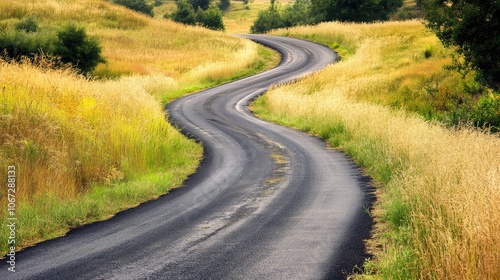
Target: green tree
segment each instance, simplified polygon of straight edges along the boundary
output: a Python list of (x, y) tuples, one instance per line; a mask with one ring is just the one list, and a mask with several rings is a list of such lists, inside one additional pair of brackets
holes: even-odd
[(145, 0), (113, 0), (114, 3), (124, 6), (128, 8), (145, 14), (150, 16), (154, 16), (153, 10), (153, 6), (152, 5), (148, 5)]
[(220, 0), (220, 2), (218, 6), (220, 10), (224, 11), (228, 9), (229, 8), (231, 4), (230, 0)]
[(310, 0), (295, 0), (293, 5), (288, 5), (280, 12), (280, 16), (284, 27), (290, 27), (309, 24), (313, 23), (312, 17), (309, 16), (310, 12)]
[(365, 22), (371, 22), (381, 20), (387, 20), (390, 14), (396, 11), (403, 4), (403, 0), (311, 0), (312, 15), (314, 15), (314, 19), (316, 22), (337, 20), (342, 21)]
[(273, 29), (285, 27), (280, 15), (279, 9), (279, 5), (275, 4), (275, 0), (271, 0), (271, 4), (267, 10), (259, 11), (257, 18), (254, 23), (251, 27), (251, 33), (264, 33), (269, 31)]
[(207, 10), (209, 8), (211, 1), (212, 0), (189, 0), (189, 2), (195, 10), (196, 11), (200, 10), (198, 9), (201, 8), (203, 10)]
[(464, 58), (463, 63), (455, 58), (455, 68), (461, 71), (476, 70), (478, 81), (497, 90), (500, 89), (500, 1), (496, 0), (421, 0), (428, 25), (437, 35), (444, 45), (455, 48), (458, 54)]
[(198, 22), (201, 26), (214, 30), (220, 30), (224, 31), (226, 29), (225, 28), (222, 17), (223, 17), (222, 13), (219, 9), (214, 7), (211, 7), (205, 11), (201, 10), (198, 11), (197, 16), (197, 24)]
[(70, 64), (81, 71), (83, 74), (87, 74), (94, 70), (98, 64), (105, 61), (101, 54), (101, 48), (97, 39), (97, 38), (88, 36), (84, 28), (71, 23), (65, 25), (58, 31), (57, 36), (58, 40), (55, 46), (54, 52), (53, 54), (59, 58), (61, 62)]
[(195, 25), (196, 23), (196, 17), (194, 9), (192, 5), (185, 0), (178, 0), (177, 3), (177, 9), (171, 16), (172, 20), (177, 22), (189, 25)]

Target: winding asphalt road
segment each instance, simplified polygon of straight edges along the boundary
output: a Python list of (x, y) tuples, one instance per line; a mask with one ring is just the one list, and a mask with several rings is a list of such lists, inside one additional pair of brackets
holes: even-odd
[(71, 231), (67, 236), (45, 242), (17, 254), (16, 273), (10, 273), (4, 260), (0, 266), (0, 279), (341, 279), (366, 257), (362, 240), (369, 236), (371, 221), (364, 209), (373, 203), (369, 181), (353, 163), (341, 153), (328, 149), (323, 141), (299, 132), (257, 119), (246, 109), (249, 102), (273, 84), (292, 80), (317, 70), (333, 62), (336, 55), (324, 46), (291, 38), (245, 35), (253, 40), (278, 50), (282, 55), (282, 62), (278, 67), (266, 72), (182, 98), (168, 105), (171, 121), (180, 127), (184, 133), (204, 142), (205, 158), (199, 170), (185, 182), (185, 187), (174, 190), (168, 195), (120, 213), (108, 221), (99, 222)]

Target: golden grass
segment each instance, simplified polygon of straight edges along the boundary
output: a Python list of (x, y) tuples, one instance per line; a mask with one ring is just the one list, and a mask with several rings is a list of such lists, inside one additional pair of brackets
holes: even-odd
[(253, 62), (257, 59), (259, 47), (255, 44), (243, 39), (199, 27), (186, 26), (163, 19), (153, 19), (120, 6), (114, 5), (102, 0), (76, 1), (66, 0), (61, 1), (51, 0), (32, 1), (16, 0), (0, 0), (0, 9), (2, 13), (0, 20), (5, 19), (18, 20), (27, 15), (36, 15), (41, 22), (42, 26), (59, 25), (66, 21), (74, 21), (86, 26), (89, 33), (99, 37), (103, 50), (103, 55), (108, 62), (99, 66), (95, 72), (96, 76), (115, 77), (125, 74), (161, 74), (178, 81), (168, 90), (175, 91), (194, 83), (202, 81), (208, 81), (229, 79), (242, 69), (251, 67)]
[[(11, 64), (0, 60), (0, 171), (7, 177), (7, 166), (14, 165), (17, 170), (17, 200), (19, 227), (16, 249), (66, 233), (69, 228), (106, 218), (121, 210), (166, 193), (173, 187), (178, 187), (187, 176), (194, 172), (202, 156), (201, 146), (185, 138), (165, 121), (161, 100), (166, 101), (186, 93), (264, 69), (279, 59), (269, 51), (245, 39), (197, 27), (188, 27), (162, 19), (153, 19), (101, 0), (78, 1), (74, 0), (0, 0), (0, 28), (12, 26), (27, 16), (37, 16), (41, 29), (56, 29), (66, 21), (72, 21), (86, 27), (87, 32), (99, 38), (107, 63), (98, 67), (94, 74), (107, 79), (92, 80), (81, 77), (68, 70), (55, 70), (27, 63)], [(0, 256), (6, 251), (8, 231), (5, 225), (0, 231)], [(0, 193), (0, 217), (3, 225), (6, 220), (6, 191)]]
[[(500, 279), (500, 246), (500, 165), (498, 159), (500, 152), (500, 138), (471, 129), (450, 130), (438, 124), (428, 122), (417, 115), (385, 106), (399, 87), (422, 87), (422, 81), (436, 75), (444, 75), (441, 66), (447, 61), (446, 54), (435, 37), (426, 31), (419, 21), (370, 24), (350, 24), (328, 23), (313, 27), (303, 27), (277, 32), (295, 36), (342, 37), (344, 41), (355, 45), (355, 52), (347, 59), (299, 82), (274, 88), (256, 102), (256, 112), (261, 116), (317, 134), (349, 153), (374, 177), (386, 186), (379, 189), (379, 199), (375, 213), (382, 212), (383, 224), (391, 221), (390, 230), (376, 233), (375, 240), (379, 248), (373, 248), (377, 260), (369, 266), (376, 274), (370, 277), (397, 279)], [(435, 50), (431, 59), (425, 59), (424, 49), (430, 47)]]
[[(161, 105), (148, 93), (163, 85), (164, 79), (156, 82), (155, 77), (132, 77), (118, 81), (89, 81), (66, 70), (43, 70), (28, 64), (16, 65), (0, 62), (0, 74), (2, 133), (1, 140), (3, 161), (17, 166), (20, 173), (18, 198), (22, 200), (28, 200), (48, 191), (61, 197), (73, 197), (86, 190), (93, 181), (110, 182), (132, 175), (170, 166), (179, 161), (182, 136), (166, 123)], [(165, 157), (170, 154), (175, 155), (171, 158)]]
[[(118, 211), (156, 197), (179, 185), (197, 166), (202, 154), (201, 146), (186, 139), (166, 122), (162, 106), (150, 93), (168, 84), (162, 76), (130, 77), (115, 81), (92, 81), (79, 76), (68, 70), (49, 70), (27, 64), (11, 64), (0, 61), (0, 159), (2, 174), (6, 174), (7, 166), (14, 165), (17, 171), (16, 200), (20, 228), (17, 248), (65, 233), (68, 228), (108, 217)], [(0, 192), (0, 217), (6, 217), (6, 192)], [(2, 226), (0, 251), (4, 252), (7, 234)], [(98, 184), (103, 189), (96, 194)]]

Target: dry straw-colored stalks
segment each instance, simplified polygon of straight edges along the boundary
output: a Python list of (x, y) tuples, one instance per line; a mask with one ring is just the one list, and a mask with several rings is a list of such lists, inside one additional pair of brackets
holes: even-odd
[[(297, 28), (278, 32), (298, 36), (309, 36), (313, 34), (319, 38), (341, 38), (344, 45), (354, 44), (356, 50), (347, 59), (299, 82), (274, 88), (255, 104), (256, 112), (271, 119), (303, 129), (324, 137), (332, 144), (350, 153), (376, 178), (386, 186), (379, 189), (379, 199), (376, 211), (384, 220), (390, 230), (376, 233), (375, 240), (379, 247), (375, 249), (376, 263), (370, 266), (380, 278), (399, 279), (500, 279), (500, 273), (500, 182), (500, 137), (464, 127), (458, 130), (449, 129), (439, 124), (426, 121), (418, 115), (384, 105), (401, 86), (415, 87), (428, 77), (443, 71), (441, 67), (447, 60), (437, 39), (425, 30), (419, 21), (370, 24), (350, 24), (330, 23), (312, 27)], [(432, 48), (438, 53), (430, 60), (424, 56), (427, 48)]]

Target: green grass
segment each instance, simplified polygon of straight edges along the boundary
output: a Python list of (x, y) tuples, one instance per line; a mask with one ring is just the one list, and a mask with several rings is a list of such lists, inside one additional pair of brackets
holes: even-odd
[[(70, 229), (112, 217), (116, 213), (122, 210), (134, 207), (143, 202), (154, 199), (166, 193), (171, 189), (180, 186), (185, 177), (195, 171), (195, 166), (174, 169), (168, 172), (157, 172), (144, 175), (125, 182), (117, 182), (106, 185), (95, 185), (84, 195), (74, 199), (62, 200), (58, 197), (50, 194), (40, 196), (33, 203), (20, 205), (16, 213), (17, 221), (17, 250), (34, 243), (64, 235)], [(7, 221), (2, 219), (1, 227), (2, 231), (0, 235), (1, 255), (5, 254), (8, 234)]]

